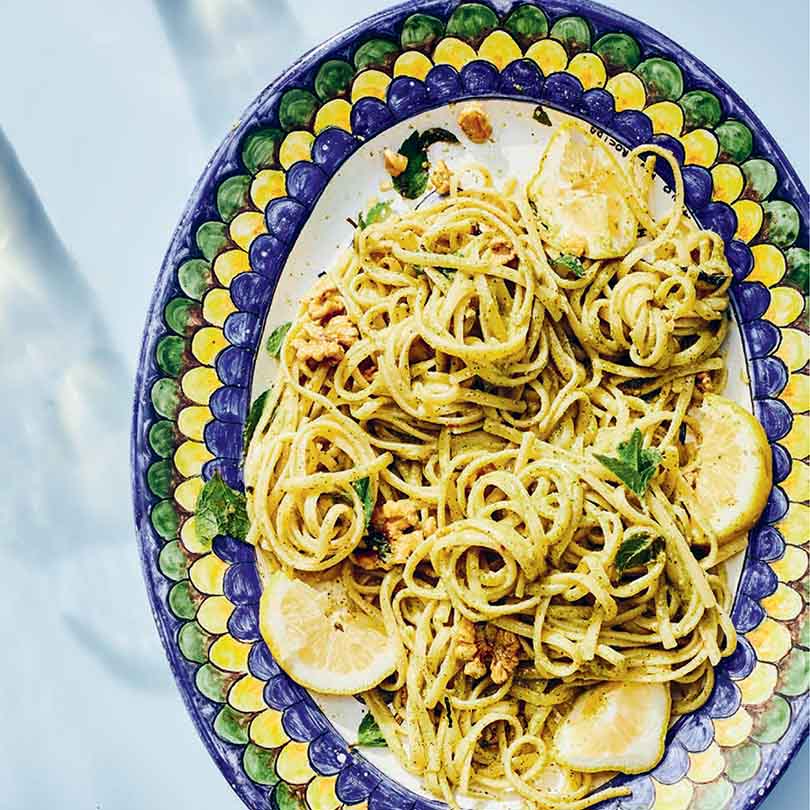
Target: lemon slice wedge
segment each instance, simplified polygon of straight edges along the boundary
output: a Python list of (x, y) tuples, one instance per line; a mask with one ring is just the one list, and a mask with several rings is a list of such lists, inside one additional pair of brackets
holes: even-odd
[(351, 695), (366, 691), (377, 685), (394, 671), (398, 652), (397, 645), (386, 634), (384, 628), (354, 604), (339, 580), (316, 582), (312, 585), (277, 572), (267, 577), (260, 604), (260, 630), (275, 660), (294, 681), (311, 690), (326, 694)]
[(764, 429), (752, 414), (733, 401), (715, 394), (706, 394), (702, 406), (692, 413), (700, 430), (701, 440), (696, 449), (692, 479), (695, 495), (704, 517), (721, 542), (748, 531), (756, 522), (765, 507), (772, 486), (772, 454)]
[(541, 158), (539, 171), (530, 182), (527, 192), (537, 211), (541, 238), (563, 253), (596, 259), (625, 256), (635, 244), (637, 237), (637, 221), (622, 191), (622, 181), (616, 164), (592, 136), (572, 126), (560, 128), (551, 138)]
[(617, 771), (628, 774), (642, 773), (655, 766), (663, 755), (665, 738), (670, 716), (670, 692), (667, 685), (658, 683), (607, 683), (590, 688), (579, 697), (556, 731), (554, 741), (557, 762), (565, 766), (583, 772)]

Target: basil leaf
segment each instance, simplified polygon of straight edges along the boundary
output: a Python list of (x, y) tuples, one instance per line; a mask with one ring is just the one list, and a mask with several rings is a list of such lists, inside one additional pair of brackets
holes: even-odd
[(358, 216), (358, 226), (361, 231), (370, 225), (383, 221), (388, 218), (391, 212), (391, 202), (379, 202), (370, 207), (365, 217), (361, 211)]
[(367, 532), (363, 540), (365, 547), (376, 552), (382, 562), (386, 563), (391, 552), (390, 542), (384, 533), (372, 526)]
[(708, 274), (703, 271), (699, 271), (698, 280), (712, 286), (717, 287), (721, 286), (726, 281), (728, 277), (722, 274)]
[(546, 126), (552, 126), (552, 123), (548, 115), (542, 106), (538, 105), (535, 109), (533, 113), (533, 119), (539, 123)]
[(352, 485), (363, 503), (365, 519), (365, 527), (369, 525), (374, 506), (374, 503), (371, 498), (371, 493), (370, 480), (367, 476), (361, 479), (353, 481)]
[(453, 143), (458, 144), (459, 140), (455, 134), (445, 129), (437, 127), (427, 129), (423, 132), (420, 138), (422, 148), (426, 150), (430, 146), (438, 142)]
[(629, 537), (620, 545), (615, 560), (616, 569), (621, 575), (626, 569), (645, 565), (655, 560), (665, 547), (664, 541), (659, 537), (652, 539), (648, 533), (640, 532)]
[(655, 474), (662, 457), (660, 452), (654, 448), (646, 449), (642, 447), (642, 434), (637, 427), (628, 442), (619, 443), (617, 447), (618, 457), (614, 458), (598, 454), (594, 454), (597, 459), (612, 472), (633, 492), (640, 497), (644, 494), (650, 481)]
[(566, 269), (573, 273), (576, 277), (581, 278), (585, 275), (585, 269), (580, 259), (572, 255), (564, 254), (552, 260), (552, 265), (556, 268), (561, 268)]
[(265, 404), (270, 393), (271, 389), (268, 389), (261, 394), (251, 405), (246, 419), (243, 431), (243, 452), (246, 453), (258, 423), (263, 413)]
[(205, 483), (197, 499), (195, 517), (196, 533), (203, 542), (209, 543), (217, 536), (226, 534), (241, 540), (246, 539), (249, 527), (245, 496), (242, 492), (233, 489), (223, 480), (219, 473), (215, 473), (213, 477)]
[(377, 723), (372, 714), (368, 713), (363, 718), (359, 726), (358, 733), (358, 746), (373, 747), (387, 747), (387, 744)]
[(278, 358), (282, 348), (284, 340), (292, 325), (292, 322), (287, 322), (274, 329), (268, 338), (266, 345), (267, 351), (274, 357)]
[(409, 160), (405, 170), (398, 176), (393, 178), (394, 187), (404, 197), (411, 199), (417, 198), (423, 194), (427, 187), (430, 166), (427, 155), (427, 150), (429, 146), (437, 142), (458, 143), (458, 139), (453, 133), (441, 128), (431, 128), (421, 133), (414, 131), (403, 143), (398, 152)]

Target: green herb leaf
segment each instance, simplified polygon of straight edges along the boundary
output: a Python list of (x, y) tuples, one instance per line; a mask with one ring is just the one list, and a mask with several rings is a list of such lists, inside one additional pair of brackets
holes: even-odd
[(533, 113), (533, 119), (539, 123), (546, 126), (552, 126), (552, 123), (548, 115), (542, 106), (538, 105), (535, 109)]
[(440, 142), (459, 144), (459, 140), (455, 134), (443, 128), (437, 127), (427, 129), (423, 132), (420, 139), (422, 148), (425, 150), (435, 143)]
[(627, 569), (645, 565), (655, 560), (665, 548), (664, 540), (659, 537), (652, 539), (648, 533), (640, 532), (627, 538), (620, 546), (615, 559), (616, 570), (621, 574)]
[(699, 271), (698, 280), (707, 284), (718, 287), (726, 281), (728, 277), (722, 274), (708, 274), (703, 271)]
[(388, 747), (385, 739), (376, 721), (371, 713), (367, 713), (363, 718), (359, 726), (358, 733), (358, 746), (373, 747)]
[(556, 268), (566, 269), (573, 273), (576, 277), (581, 278), (585, 275), (585, 269), (580, 259), (572, 255), (564, 254), (552, 260), (552, 265)]
[(287, 322), (274, 329), (268, 338), (266, 345), (267, 351), (274, 357), (278, 358), (285, 338), (292, 325), (292, 322)]
[(364, 215), (361, 211), (358, 215), (358, 226), (361, 231), (370, 225), (383, 221), (391, 214), (391, 202), (378, 202), (369, 208), (368, 212)]
[(268, 389), (261, 394), (252, 404), (249, 410), (245, 423), (243, 431), (243, 452), (247, 451), (257, 425), (263, 413), (265, 404), (270, 393), (271, 389)]
[(456, 272), (456, 268), (440, 267), (436, 267), (435, 270), (439, 272), (446, 277), (449, 278)]
[(450, 701), (448, 697), (445, 697), (443, 702), (444, 704), (447, 720), (448, 718), (448, 727), (451, 728), (453, 727), (453, 721)]
[(352, 485), (363, 503), (365, 519), (365, 527), (369, 525), (374, 506), (371, 496), (370, 480), (367, 476), (361, 479), (353, 481)]
[(429, 146), (437, 142), (458, 143), (458, 139), (453, 133), (441, 128), (431, 128), (421, 133), (414, 131), (403, 143), (398, 152), (408, 159), (407, 168), (398, 176), (393, 178), (394, 187), (404, 197), (411, 199), (418, 198), (426, 190), (429, 177), (429, 163), (427, 155), (427, 150)]
[(643, 495), (660, 462), (662, 457), (660, 452), (654, 448), (646, 449), (642, 446), (642, 434), (637, 427), (628, 442), (619, 443), (617, 447), (618, 458), (595, 454), (596, 458), (622, 481), (627, 487), (639, 497)]
[(249, 524), (244, 494), (231, 488), (217, 472), (213, 477), (204, 485), (197, 499), (195, 519), (197, 536), (205, 542), (210, 542), (218, 535), (226, 534), (243, 541), (247, 536)]
[(364, 546), (376, 552), (382, 562), (387, 562), (389, 556), (391, 552), (390, 542), (384, 533), (372, 526), (367, 532), (364, 538)]

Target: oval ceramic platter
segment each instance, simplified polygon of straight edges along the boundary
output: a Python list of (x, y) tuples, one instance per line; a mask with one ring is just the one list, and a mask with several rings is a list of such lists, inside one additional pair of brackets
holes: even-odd
[[(210, 754), (247, 807), (286, 810), (419, 810), (446, 806), (426, 796), (385, 750), (353, 747), (364, 707), (352, 698), (325, 700), (298, 687), (275, 664), (257, 629), (260, 586), (252, 547), (224, 535), (207, 544), (195, 533), (195, 501), (204, 481), (218, 471), (232, 487), (241, 488), (242, 432), (250, 402), (271, 384), (276, 368), (264, 345), (271, 330), (289, 317), (316, 277), (352, 239), (346, 219), (395, 192), (381, 192), (383, 147), (397, 148), (413, 129), (439, 125), (457, 132), (455, 102), (480, 98), (495, 127), (491, 144), (447, 148), (449, 163), (474, 158), (490, 165), (497, 179), (529, 176), (554, 128), (574, 115), (621, 155), (649, 140), (672, 150), (682, 164), (689, 210), (699, 222), (723, 235), (735, 277), (732, 292), (736, 328), (729, 339), (730, 395), (755, 412), (772, 443), (775, 485), (745, 555), (730, 566), (737, 583), (733, 619), (741, 639), (734, 655), (719, 665), (714, 693), (706, 705), (671, 728), (664, 760), (651, 773), (622, 778), (633, 794), (610, 802), (617, 810), (719, 810), (754, 806), (766, 795), (808, 732), (810, 619), (808, 586), (810, 346), (806, 317), (809, 268), (807, 193), (771, 136), (739, 97), (705, 66), (662, 35), (633, 20), (590, 2), (408, 3), (370, 18), (309, 53), (256, 99), (216, 152), (191, 197), (164, 261), (149, 312), (138, 374), (132, 439), (135, 512), (146, 582), (158, 628), (185, 703)], [(671, 192), (664, 175), (655, 193), (662, 206)]]

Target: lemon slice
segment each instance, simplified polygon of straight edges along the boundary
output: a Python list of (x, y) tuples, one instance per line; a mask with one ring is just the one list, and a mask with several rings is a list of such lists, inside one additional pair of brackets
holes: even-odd
[(656, 683), (632, 683), (622, 684), (608, 683), (590, 688), (579, 697), (556, 731), (554, 739), (557, 761), (570, 768), (584, 772), (617, 771), (628, 774), (642, 773), (655, 766), (663, 755), (665, 738), (670, 716), (670, 692), (667, 685)]
[(397, 659), (397, 646), (386, 634), (382, 626), (353, 604), (340, 580), (317, 582), (313, 586), (278, 572), (267, 577), (260, 604), (260, 627), (262, 635), (276, 661), (294, 681), (311, 690), (327, 694), (351, 695), (366, 691), (377, 685), (394, 671)]
[(616, 165), (592, 136), (574, 127), (562, 127), (552, 136), (541, 159), (539, 171), (529, 183), (528, 195), (537, 210), (541, 238), (563, 253), (596, 259), (625, 256), (637, 241), (637, 221), (621, 190), (623, 182)]
[(705, 518), (721, 543), (747, 531), (756, 523), (765, 506), (772, 486), (772, 455), (764, 429), (752, 414), (736, 403), (719, 395), (707, 394), (701, 407), (693, 412), (701, 433), (701, 441), (697, 447), (694, 463), (693, 485), (696, 497)]

